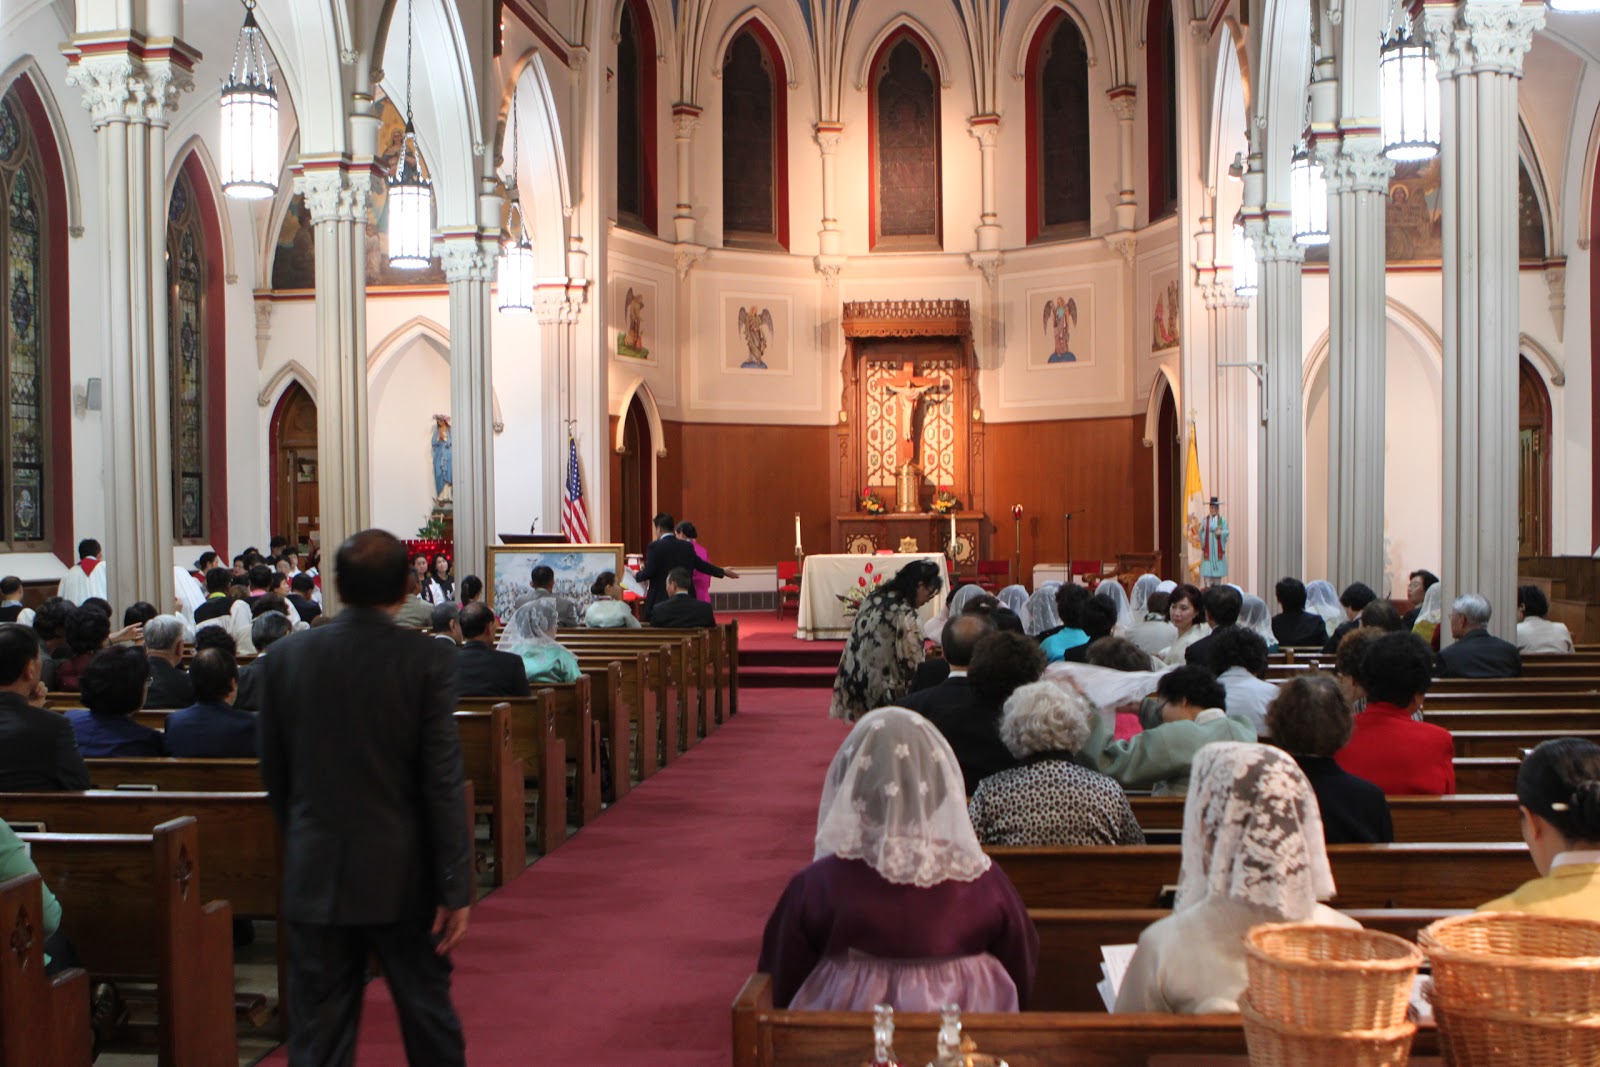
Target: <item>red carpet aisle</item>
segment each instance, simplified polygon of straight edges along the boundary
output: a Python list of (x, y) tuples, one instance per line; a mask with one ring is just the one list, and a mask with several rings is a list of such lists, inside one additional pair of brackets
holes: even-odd
[[(755, 964), (763, 923), (789, 877), (809, 860), (823, 773), (846, 729), (826, 718), (827, 691), (768, 689), (743, 693), (741, 714), (508, 886), (478, 904), (465, 948), (456, 954), (455, 995), (467, 1032), (469, 1062), (476, 1067), (525, 1067), (533, 1063), (593, 1067), (723, 1067), (731, 1061), (729, 1004)], [(381, 983), (369, 988), (358, 1060), (362, 1067), (389, 1067), (405, 1063), (393, 1009)], [(287, 1063), (282, 1049), (265, 1063)]]

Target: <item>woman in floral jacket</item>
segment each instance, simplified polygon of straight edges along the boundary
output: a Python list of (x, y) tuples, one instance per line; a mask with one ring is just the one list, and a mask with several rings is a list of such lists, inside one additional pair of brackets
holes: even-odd
[(913, 674), (924, 657), (923, 637), (918, 620), (918, 610), (942, 589), (943, 577), (938, 564), (926, 559), (909, 562), (891, 579), (867, 595), (860, 603), (834, 684), (830, 716), (852, 722), (876, 708), (892, 705), (909, 690)]

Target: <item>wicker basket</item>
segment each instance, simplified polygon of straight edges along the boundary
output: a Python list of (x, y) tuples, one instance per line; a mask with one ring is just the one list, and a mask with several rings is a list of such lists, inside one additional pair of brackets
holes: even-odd
[(1261, 1017), (1312, 1031), (1340, 1032), (1388, 1029), (1405, 1023), (1411, 988), (1424, 956), (1417, 946), (1403, 939), (1377, 931), (1304, 924), (1270, 924), (1253, 927), (1245, 937), (1249, 1000)]
[(1255, 1011), (1247, 995), (1239, 1001), (1251, 1067), (1404, 1067), (1408, 1063), (1416, 1026), (1410, 1022), (1387, 1028), (1334, 1033), (1312, 1030), (1265, 1018)]
[(1419, 933), (1419, 943), (1427, 951), (1432, 968), (1434, 1002), (1459, 1013), (1480, 1005), (1493, 1012), (1527, 1016), (1554, 1015), (1582, 1017), (1600, 1014), (1600, 922), (1505, 912), (1466, 915), (1437, 921)]
[(1533, 1017), (1475, 1007), (1465, 1012), (1453, 1011), (1446, 1005), (1435, 1002), (1434, 1009), (1439, 1032), (1441, 1052), (1453, 1067), (1600, 1067), (1600, 1015)]

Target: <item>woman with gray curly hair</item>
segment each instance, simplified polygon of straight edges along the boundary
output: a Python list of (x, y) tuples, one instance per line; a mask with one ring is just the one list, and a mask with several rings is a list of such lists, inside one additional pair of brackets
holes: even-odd
[(999, 729), (1001, 739), (1021, 764), (982, 779), (969, 803), (970, 819), (983, 845), (1100, 845), (1143, 844), (1145, 840), (1122, 788), (1113, 779), (1077, 764), (1073, 756), (1089, 739), (1094, 709), (1083, 695), (1068, 685), (1046, 680), (1018, 688), (1006, 701)]

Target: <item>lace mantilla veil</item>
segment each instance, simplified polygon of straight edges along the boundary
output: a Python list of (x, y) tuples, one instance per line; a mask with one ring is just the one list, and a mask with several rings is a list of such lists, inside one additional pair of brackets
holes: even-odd
[(901, 707), (886, 707), (871, 712), (859, 719), (830, 764), (819, 809), (814, 860), (830, 856), (863, 860), (889, 882), (927, 887), (947, 881), (973, 881), (987, 871), (992, 861), (983, 852), (968, 816), (963, 779), (954, 753), (936, 727), (921, 715)]

